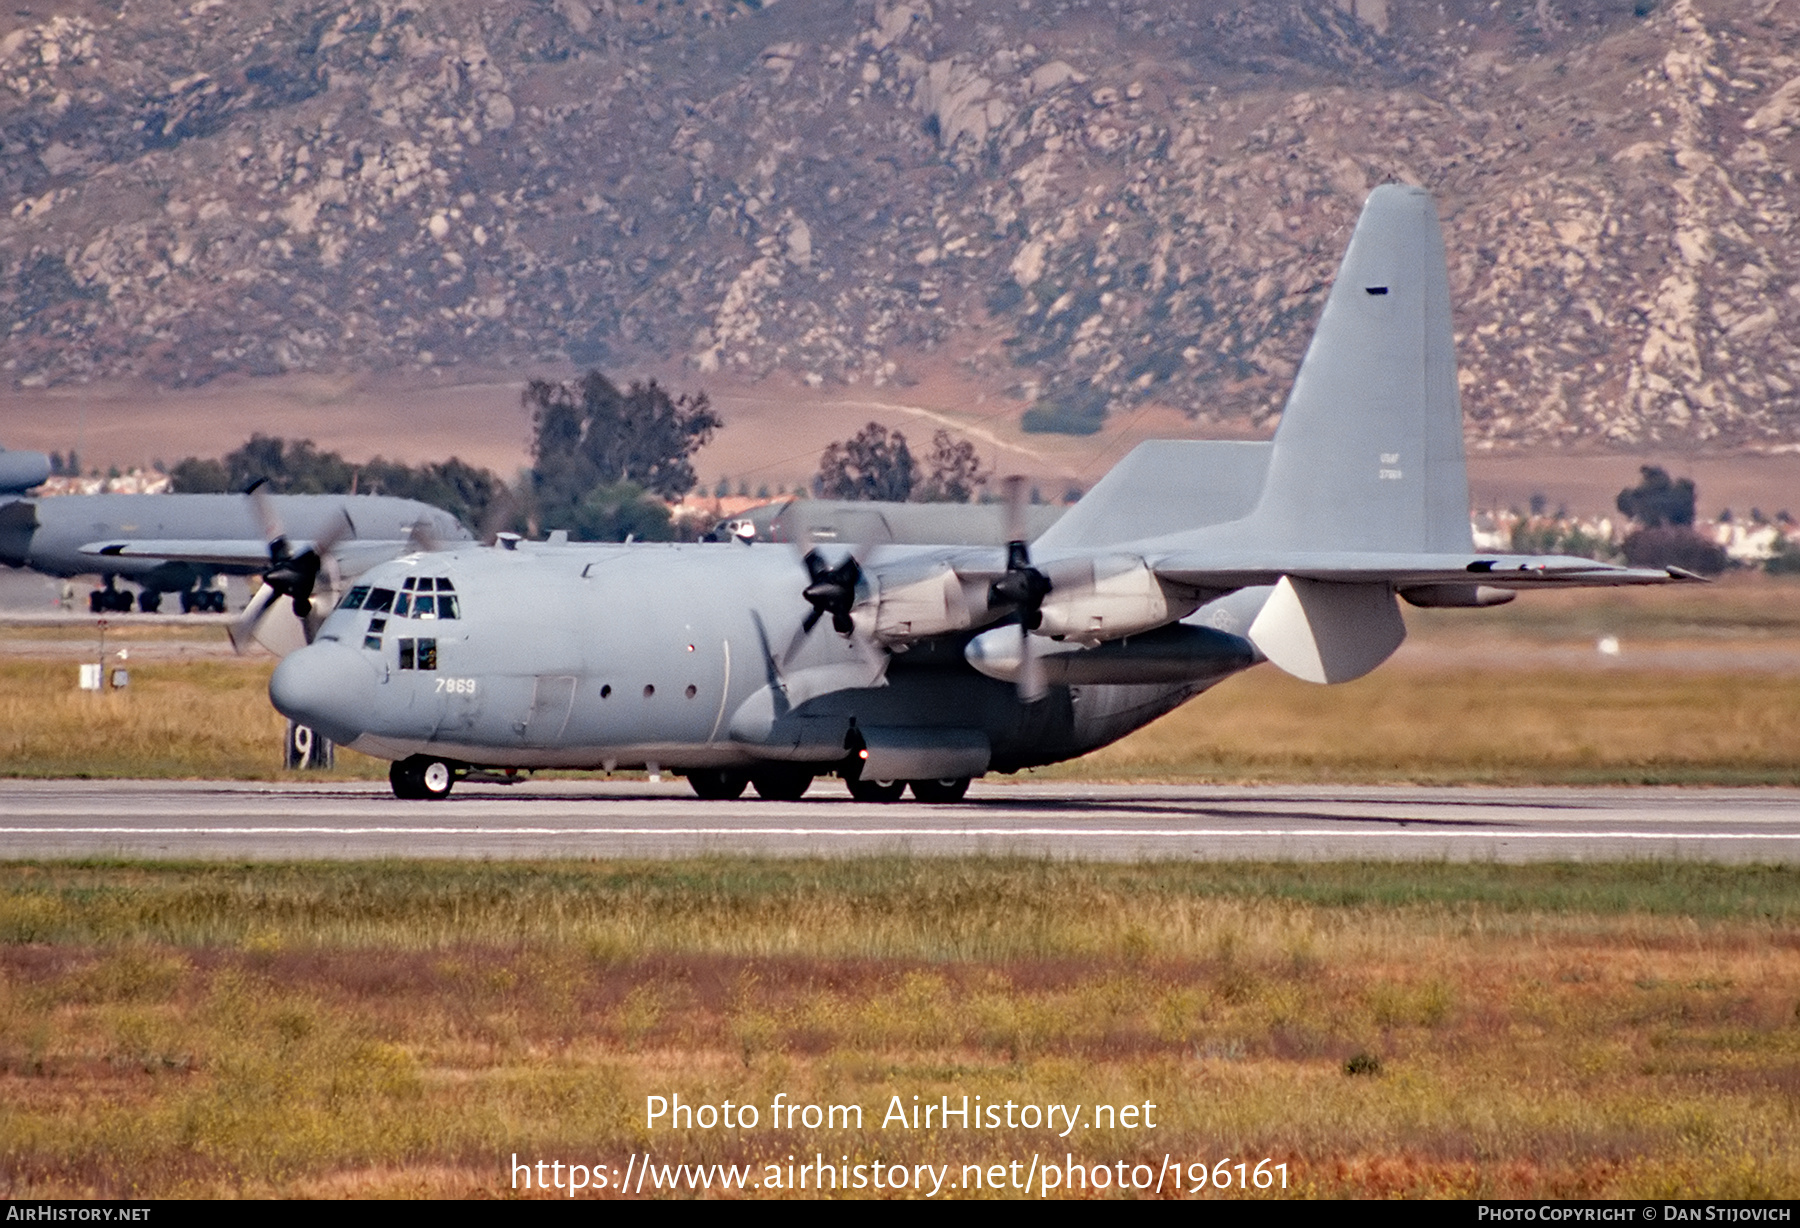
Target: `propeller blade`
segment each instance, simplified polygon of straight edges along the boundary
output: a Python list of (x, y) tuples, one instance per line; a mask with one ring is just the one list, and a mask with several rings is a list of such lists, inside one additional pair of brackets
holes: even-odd
[(812, 625), (816, 623), (819, 617), (819, 612), (815, 610), (809, 617), (796, 631), (775, 663), (777, 675), (784, 678), (793, 662), (803, 649), (807, 641)]
[(269, 543), (271, 561), (278, 563), (286, 560), (288, 553), (287, 541), (283, 527), (267, 488), (268, 482), (266, 478), (257, 478), (243, 492), (250, 498), (253, 512), (265, 541)]
[(1027, 493), (1026, 477), (1013, 475), (1004, 479), (1003, 485), (1006, 515), (1006, 533), (1008, 543), (1024, 543), (1027, 535), (1026, 519), (1027, 515)]
[(355, 527), (347, 511), (340, 507), (338, 520), (328, 526), (312, 545), (312, 550), (322, 558), (328, 558), (338, 544), (355, 534)]
[(412, 552), (434, 553), (442, 548), (442, 541), (438, 536), (433, 525), (424, 517), (408, 525), (408, 546)]
[(482, 516), (478, 537), (484, 545), (492, 546), (496, 543), (499, 534), (509, 527), (517, 510), (517, 499), (510, 487), (500, 484)]
[(258, 627), (270, 608), (280, 595), (273, 585), (265, 583), (258, 590), (239, 617), (227, 630), (235, 652), (242, 654), (253, 640)]

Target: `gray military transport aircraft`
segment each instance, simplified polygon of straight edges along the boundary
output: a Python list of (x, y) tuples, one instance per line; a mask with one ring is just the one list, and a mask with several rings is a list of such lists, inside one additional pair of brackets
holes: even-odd
[[(309, 597), (321, 571), (314, 564), (330, 554), (331, 571), (347, 577), (412, 549), (421, 540), (444, 542), (469, 541), (470, 535), (450, 513), (412, 500), (370, 495), (279, 495), (251, 498), (220, 494), (74, 494), (34, 500), (21, 493), (48, 477), (47, 458), (42, 473), (26, 485), (0, 489), (19, 498), (0, 499), (0, 563), (59, 577), (102, 575), (104, 585), (89, 598), (93, 613), (124, 612), (132, 607), (130, 591), (116, 587), (115, 577), (139, 584), (138, 607), (145, 613), (158, 611), (163, 593), (180, 593), (184, 611), (224, 611), (224, 594), (209, 583), (215, 575), (263, 575), (288, 597), (304, 586)], [(43, 454), (0, 451), (0, 460)], [(0, 482), (8, 472), (0, 463)]]
[(1009, 523), (1019, 517), (1018, 509), (997, 504), (917, 503), (789, 498), (754, 506), (713, 526), (710, 541), (745, 539), (764, 542), (855, 543), (866, 546), (895, 543), (921, 543), (939, 545), (1000, 545), (1019, 537), (1032, 542), (1067, 511), (1062, 504), (1027, 504), (1023, 510), (1023, 530)]
[(1580, 557), (1489, 554), (1473, 550), (1449, 295), (1440, 227), (1431, 199), (1420, 189), (1387, 184), (1367, 200), (1272, 443), (1162, 441), (1142, 444), (1030, 546), (1021, 527), (1007, 547), (817, 545), (804, 555), (782, 544), (589, 545), (504, 539), (494, 547), (419, 552), (370, 569), (323, 622), (315, 641), (277, 666), (269, 690), (279, 711), (348, 747), (393, 760), (392, 787), (400, 798), (444, 798), (458, 779), (516, 780), (519, 769), (647, 767), (685, 774), (700, 797), (799, 798), (818, 775), (839, 773), (859, 800), (957, 801), (975, 776), (1070, 759), (1118, 739), (1231, 675), (1264, 661), (1317, 684), (1354, 680), (1386, 660), (1406, 634), (1398, 600), (1434, 608), (1495, 606), (1523, 589), (1663, 583), (1693, 578), (1677, 570), (1627, 569)]

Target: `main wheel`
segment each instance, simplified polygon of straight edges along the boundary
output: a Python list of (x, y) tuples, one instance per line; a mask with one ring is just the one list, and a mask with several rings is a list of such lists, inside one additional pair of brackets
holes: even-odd
[(687, 773), (689, 783), (698, 797), (704, 800), (731, 800), (741, 797), (750, 779), (742, 773), (721, 770), (699, 769)]
[(971, 777), (930, 780), (917, 780), (909, 782), (914, 798), (921, 802), (933, 804), (953, 803), (962, 800), (971, 784)]
[(858, 778), (846, 780), (851, 796), (860, 802), (887, 803), (900, 800), (906, 788), (906, 782), (902, 780), (889, 781), (867, 780)]
[(137, 603), (139, 611), (146, 614), (159, 612), (162, 596), (160, 592), (148, 589), (144, 589), (138, 594)]
[(795, 801), (803, 797), (813, 782), (813, 773), (804, 769), (777, 767), (766, 767), (750, 775), (750, 783), (760, 798), (773, 801)]

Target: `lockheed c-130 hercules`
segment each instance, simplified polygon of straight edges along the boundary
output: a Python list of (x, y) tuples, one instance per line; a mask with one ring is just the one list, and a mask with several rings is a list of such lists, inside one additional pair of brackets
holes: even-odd
[(1693, 577), (1676, 570), (1629, 569), (1578, 557), (1487, 554), (1472, 549), (1460, 405), (1442, 237), (1432, 200), (1420, 189), (1387, 184), (1368, 198), (1271, 443), (1164, 441), (1140, 445), (1030, 547), (1021, 529), (1008, 547), (818, 545), (804, 555), (780, 544), (582, 545), (556, 540), (420, 551), (368, 570), (319, 627), (314, 642), (283, 660), (269, 685), (277, 709), (345, 746), (392, 760), (391, 785), (401, 798), (444, 798), (459, 778), (512, 780), (520, 769), (648, 767), (686, 775), (699, 796), (798, 798), (819, 774), (841, 774), (860, 800), (957, 801), (974, 777), (1072, 758), (1118, 739), (1227, 677), (1264, 661), (1313, 683), (1340, 683), (1369, 673), (1398, 647), (1406, 633), (1399, 606), (1486, 607), (1527, 589), (1664, 583)]

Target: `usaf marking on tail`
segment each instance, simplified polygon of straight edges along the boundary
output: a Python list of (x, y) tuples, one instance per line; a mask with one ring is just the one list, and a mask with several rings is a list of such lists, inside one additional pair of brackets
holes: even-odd
[(862, 800), (957, 800), (975, 776), (1071, 759), (1122, 737), (1227, 677), (1265, 661), (1309, 682), (1338, 683), (1366, 675), (1397, 649), (1406, 632), (1399, 605), (1479, 607), (1510, 600), (1516, 589), (1667, 583), (1684, 573), (1622, 568), (1579, 557), (1482, 554), (1472, 546), (1448, 284), (1438, 216), (1424, 191), (1388, 184), (1368, 198), (1272, 443), (1156, 442), (1142, 444), (1029, 547), (1022, 523), (1006, 548), (892, 545), (791, 547), (772, 544), (592, 545), (518, 542), (416, 553), (369, 569), (319, 628), (315, 642), (283, 660), (269, 686), (276, 708), (344, 745), (395, 761), (390, 781), (400, 797), (445, 797), (459, 778), (512, 779), (520, 769), (646, 767), (683, 773), (702, 797), (736, 797), (749, 783), (765, 798), (798, 798), (818, 774), (842, 774)]

